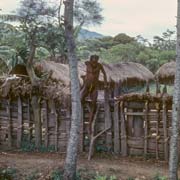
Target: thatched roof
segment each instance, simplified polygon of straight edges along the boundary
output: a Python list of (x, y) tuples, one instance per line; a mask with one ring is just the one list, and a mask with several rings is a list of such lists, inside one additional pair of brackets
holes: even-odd
[(109, 74), (110, 77), (109, 78), (113, 80), (115, 82), (121, 82), (122, 85), (125, 85), (129, 87), (129, 86), (133, 86), (146, 83), (148, 81), (150, 81), (154, 79), (154, 77), (153, 73), (149, 71), (146, 67), (138, 63), (130, 62), (126, 62), (124, 63), (120, 63), (112, 64), (108, 65), (111, 66), (111, 70), (110, 71), (107, 69), (110, 69), (105, 66), (107, 65), (104, 65), (105, 69)]
[[(43, 76), (40, 81), (39, 85), (36, 90), (39, 95), (48, 99), (57, 99), (61, 100), (65, 97), (70, 97), (70, 93), (69, 86), (70, 88), (69, 68), (68, 64), (64, 64), (58, 63), (51, 61), (43, 61), (35, 65), (35, 71)], [(106, 64), (102, 63), (107, 75), (107, 79), (109, 83), (114, 82), (118, 83), (121, 82), (121, 85), (132, 86), (139, 84), (144, 83), (153, 79), (153, 74), (146, 68), (140, 64), (134, 63), (128, 63), (110, 64)], [(1, 96), (5, 97), (9, 96), (13, 97), (22, 96), (31, 96), (34, 91), (34, 87), (31, 85), (29, 77), (24, 72), (25, 68), (22, 64), (14, 68), (10, 73), (18, 75), (18, 78), (12, 76), (8, 77), (0, 78), (0, 85), (1, 83), (0, 91)], [(80, 62), (78, 66), (80, 84), (84, 81), (80, 78), (86, 74), (86, 66), (84, 62)], [(103, 77), (104, 76), (100, 75), (99, 81), (103, 84)]]
[[(140, 64), (131, 62), (127, 62), (129, 63), (108, 64), (102, 63), (107, 75), (107, 78), (108, 82), (112, 82), (112, 81), (117, 83), (121, 82), (121, 84), (125, 84), (128, 86), (133, 86), (139, 84), (141, 84), (154, 79), (153, 75), (147, 68)], [(44, 61), (40, 64), (42, 65), (44, 70), (47, 71), (53, 71), (52, 78), (62, 81), (65, 85), (69, 85), (70, 84), (69, 71), (69, 65), (65, 64), (56, 63), (52, 61)], [(81, 76), (84, 76), (86, 73), (86, 67), (84, 63), (83, 62), (79, 62), (78, 68), (80, 81), (82, 84), (82, 80)], [(101, 74), (99, 80), (103, 82), (103, 77)]]
[(39, 81), (37, 86), (32, 86), (30, 79), (27, 75), (26, 69), (24, 65), (17, 65), (10, 71), (9, 75), (1, 76), (0, 79), (0, 97), (7, 97), (14, 98), (19, 96), (24, 97), (30, 97), (34, 94), (35, 94), (46, 99), (55, 99), (60, 102), (64, 101), (61, 99), (66, 99), (70, 97), (69, 95), (70, 95), (69, 87), (63, 84), (63, 82), (56, 80), (51, 77), (51, 73), (47, 73), (43, 71), (40, 71), (38, 66), (34, 68), (36, 72), (38, 68), (38, 76), (41, 77)]
[(160, 83), (165, 84), (174, 84), (175, 72), (176, 66), (176, 62), (172, 61), (173, 62), (169, 62), (164, 64), (159, 68), (155, 74), (155, 77)]

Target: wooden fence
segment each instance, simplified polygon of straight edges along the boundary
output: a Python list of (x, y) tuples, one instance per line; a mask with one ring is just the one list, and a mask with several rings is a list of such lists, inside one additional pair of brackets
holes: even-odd
[[(116, 100), (109, 100), (108, 96), (105, 96), (105, 101), (97, 101), (97, 107), (96, 118), (94, 123), (93, 134), (90, 138), (87, 132), (88, 126), (88, 120), (90, 108), (88, 101), (83, 108), (83, 120), (80, 127), (80, 136), (79, 151), (88, 151), (91, 143), (99, 151), (106, 151), (111, 152), (125, 156), (132, 155), (137, 155), (152, 156), (163, 159), (168, 160), (169, 150), (169, 139), (171, 128), (172, 101), (165, 101), (161, 98), (151, 101), (147, 99), (138, 98), (131, 100), (125, 98)], [(20, 148), (24, 140), (25, 142), (34, 143), (34, 123), (29, 99), (19, 98), (11, 100), (0, 98), (0, 149), (15, 148)], [(42, 144), (46, 147), (53, 146), (55, 150), (62, 152), (66, 152), (67, 143), (70, 127), (70, 109), (66, 106), (59, 106), (53, 101), (49, 102), (42, 99), (41, 105), (42, 137)], [(94, 141), (90, 142), (93, 137)]]
[[(32, 110), (29, 99), (24, 99), (19, 97), (19, 98), (11, 100), (5, 99), (0, 99), (0, 149), (6, 149), (19, 148), (24, 142), (27, 143), (33, 144), (35, 140), (34, 139), (34, 135), (35, 127), (32, 112)], [(61, 152), (65, 152), (66, 148), (67, 141), (69, 133), (70, 123), (70, 112), (67, 107), (57, 106), (54, 101), (49, 102), (45, 101), (41, 101), (41, 110), (42, 132), (42, 144), (47, 147), (53, 146), (55, 150), (59, 150)]]

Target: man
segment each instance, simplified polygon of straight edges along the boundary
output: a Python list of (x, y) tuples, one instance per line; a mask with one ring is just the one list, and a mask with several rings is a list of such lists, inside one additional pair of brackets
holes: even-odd
[(98, 64), (99, 56), (95, 55), (93, 55), (90, 57), (90, 61), (87, 61), (85, 62), (86, 66), (86, 74), (84, 79), (84, 83), (80, 93), (81, 93), (81, 103), (83, 104), (85, 103), (85, 99), (89, 94), (92, 101), (92, 106), (89, 119), (89, 132), (91, 135), (91, 126), (94, 116), (94, 115), (96, 111), (96, 104), (98, 93), (98, 85), (100, 72), (102, 72), (104, 77), (104, 86), (106, 89), (107, 83), (107, 78), (106, 73), (103, 67), (99, 62)]

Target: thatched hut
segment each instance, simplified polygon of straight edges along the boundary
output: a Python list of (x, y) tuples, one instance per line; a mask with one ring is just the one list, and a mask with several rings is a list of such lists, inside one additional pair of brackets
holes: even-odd
[(69, 91), (69, 87), (67, 86), (62, 82), (55, 79), (51, 76), (53, 74), (50, 72), (48, 73), (39, 68), (39, 65), (35, 66), (35, 71), (38, 77), (41, 77), (37, 87), (32, 86), (31, 82), (26, 70), (26, 66), (18, 64), (9, 72), (9, 75), (1, 76), (0, 79), (0, 97), (5, 98), (10, 98), (23, 97), (28, 98), (32, 96), (35, 92), (38, 96), (48, 100), (50, 99), (52, 100), (53, 99), (58, 101), (62, 101), (62, 99), (66, 98), (70, 95)]
[[(144, 66), (138, 63), (130, 62), (127, 62), (123, 63), (118, 63), (109, 65), (113, 68), (111, 68), (111, 72), (109, 72), (111, 77), (110, 77), (115, 83), (120, 82), (121, 82), (121, 85), (126, 85), (124, 86), (130, 87), (138, 85), (143, 84), (150, 81), (154, 79), (154, 75)], [(106, 70), (106, 65), (105, 68)]]
[[(154, 79), (152, 72), (150, 72), (147, 68), (140, 64), (131, 62), (126, 62), (128, 63), (108, 64), (102, 63), (107, 75), (107, 79), (110, 84), (112, 82), (117, 83), (123, 85), (130, 86), (134, 86), (138, 84), (143, 84)], [(53, 71), (52, 76), (52, 78), (62, 81), (65, 85), (69, 85), (70, 84), (69, 71), (69, 67), (67, 64), (63, 64), (57, 63), (50, 61), (43, 61), (41, 64), (44, 70), (47, 71)], [(82, 78), (80, 78), (86, 74), (86, 67), (84, 63), (83, 62), (79, 62), (78, 68), (79, 74), (79, 78), (81, 84), (82, 82)], [(100, 73), (100, 77), (98, 81), (103, 82), (103, 77)]]
[(155, 74), (155, 76), (156, 80), (160, 82), (162, 84), (166, 84), (170, 85), (174, 84), (175, 72), (176, 66), (176, 62), (174, 61), (170, 62), (164, 64), (159, 68)]

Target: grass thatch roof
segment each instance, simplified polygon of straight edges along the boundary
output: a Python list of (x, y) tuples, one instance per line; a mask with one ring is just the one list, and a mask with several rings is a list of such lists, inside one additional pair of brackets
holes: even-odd
[(15, 98), (19, 96), (24, 97), (30, 97), (34, 94), (38, 95), (39, 97), (43, 97), (43, 99), (55, 99), (61, 102), (65, 99), (69, 98), (70, 93), (69, 88), (68, 86), (64, 85), (64, 83), (55, 79), (51, 77), (51, 73), (44, 72), (42, 69), (40, 71), (39, 66), (35, 66), (35, 71), (38, 76), (40, 78), (37, 86), (32, 86), (29, 76), (27, 75), (26, 68), (24, 65), (17, 65), (10, 71), (9, 75), (1, 76), (0, 79), (0, 97), (4, 97)]
[[(125, 84), (128, 86), (133, 86), (135, 85), (144, 83), (148, 81), (153, 80), (154, 76), (153, 75), (147, 68), (140, 64), (131, 62), (127, 62), (129, 63), (108, 64), (102, 63), (107, 75), (107, 78), (108, 82), (112, 82), (112, 81), (117, 83), (121, 82), (121, 84)], [(69, 65), (65, 64), (56, 63), (52, 61), (44, 61), (40, 64), (42, 65), (44, 70), (47, 71), (53, 71), (52, 78), (62, 81), (65, 85), (69, 85), (70, 84), (69, 71)], [(79, 62), (78, 68), (80, 81), (82, 84), (82, 80), (81, 76), (85, 75), (86, 73), (86, 67), (84, 63), (83, 62)], [(101, 74), (99, 80), (103, 82), (103, 77)]]
[[(69, 68), (68, 64), (64, 64), (58, 63), (51, 61), (43, 61), (40, 63), (36, 64), (35, 69), (36, 73), (40, 74), (41, 79), (37, 90), (38, 95), (44, 97), (48, 99), (57, 99), (61, 100), (65, 97), (69, 97), (70, 93), (69, 86), (70, 88)], [(106, 64), (102, 63), (107, 75), (107, 79), (109, 83), (114, 82), (118, 83), (121, 82), (121, 85), (132, 86), (139, 84), (144, 83), (153, 79), (153, 74), (146, 68), (140, 64), (134, 63), (128, 63), (110, 64)], [(11, 74), (17, 74), (18, 78), (12, 76), (8, 77), (0, 78), (0, 83), (1, 85), (0, 90), (1, 96), (5, 97), (9, 96), (13, 97), (22, 96), (31, 96), (34, 91), (29, 78), (25, 72), (26, 68), (22, 65), (17, 65), (11, 72)], [(81, 85), (84, 80), (80, 77), (86, 75), (86, 66), (84, 62), (79, 62), (78, 68), (79, 74), (79, 78)], [(101, 74), (99, 81), (103, 83), (103, 77)]]
[(155, 77), (160, 83), (165, 84), (174, 84), (175, 72), (176, 66), (176, 62), (172, 61), (173, 62), (169, 62), (164, 64), (159, 68), (155, 74)]
[[(125, 85), (129, 87), (129, 86), (133, 86), (145, 83), (154, 79), (154, 75), (144, 66), (138, 63), (130, 62), (125, 62), (127, 63), (122, 63), (110, 64), (111, 68), (112, 67), (110, 71), (109, 72), (110, 77), (114, 82), (118, 82), (120, 81), (122, 85)], [(106, 66), (105, 67), (104, 65), (105, 69), (107, 69)]]

